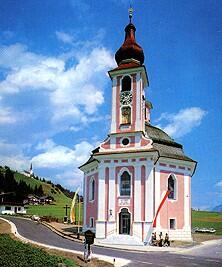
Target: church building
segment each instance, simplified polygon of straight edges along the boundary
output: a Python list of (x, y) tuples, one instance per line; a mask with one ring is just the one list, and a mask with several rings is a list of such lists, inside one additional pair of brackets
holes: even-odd
[(135, 34), (136, 29), (131, 20), (132, 15), (130, 12), (130, 22), (125, 28), (125, 39), (122, 45), (117, 51), (115, 55), (117, 66), (108, 72), (112, 85), (112, 103), (110, 131), (107, 138), (93, 151), (88, 161), (79, 167), (84, 173), (84, 230), (90, 229), (95, 232), (97, 239), (110, 240), (117, 238), (119, 240), (127, 236), (139, 240), (142, 244), (148, 242), (152, 232), (168, 234), (172, 240), (191, 240), (191, 179), (196, 167), (196, 162), (184, 154), (183, 146), (172, 139), (167, 133), (151, 124), (150, 117), (152, 106), (147, 97), (147, 89), (149, 85), (148, 74), (145, 66), (143, 49), (136, 43)]

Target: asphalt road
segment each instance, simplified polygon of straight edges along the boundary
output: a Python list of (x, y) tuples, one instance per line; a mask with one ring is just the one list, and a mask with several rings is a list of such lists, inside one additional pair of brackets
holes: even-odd
[[(186, 266), (217, 267), (222, 266), (222, 245), (213, 245), (212, 245), (195, 248), (184, 254), (173, 253), (165, 252), (137, 252), (107, 248), (93, 246), (93, 253), (102, 255), (106, 256), (110, 256), (114, 258), (124, 258), (132, 261), (128, 266), (140, 267), (144, 266), (167, 267), (188, 267)], [(28, 239), (32, 240), (36, 242), (43, 243), (47, 245), (54, 246), (67, 249), (76, 250), (83, 252), (83, 244), (73, 241), (64, 238), (60, 236), (53, 232), (45, 226), (32, 221), (19, 218), (6, 217), (15, 224), (20, 235)]]

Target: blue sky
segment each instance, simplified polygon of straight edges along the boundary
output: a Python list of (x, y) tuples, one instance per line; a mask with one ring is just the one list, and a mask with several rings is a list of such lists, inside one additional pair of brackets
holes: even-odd
[(108, 135), (110, 124), (111, 98), (111, 83), (106, 72), (115, 66), (114, 54), (124, 40), (124, 28), (128, 22), (127, 10), (131, 1), (135, 12), (133, 21), (137, 29), (136, 34), (137, 41), (144, 49), (146, 65), (150, 82), (150, 86), (146, 92), (147, 98), (153, 103), (152, 124), (157, 125), (166, 131), (177, 141), (183, 144), (186, 154), (198, 161), (197, 170), (192, 179), (192, 206), (206, 209), (222, 203), (222, 182), (221, 145), (220, 138), (222, 134), (221, 119), (221, 106), (222, 29), (221, 4), (219, 0), (153, 1), (146, 0), (136, 1), (101, 0), (93, 1), (85, 0), (81, 1), (69, 0), (62, 1), (50, 0), (45, 1), (23, 0), (6, 0), (0, 7), (0, 164), (10, 166), (19, 170), (28, 169), (32, 161), (35, 174), (48, 178), (73, 190), (81, 183), (81, 172), (76, 168), (86, 160), (91, 150)]

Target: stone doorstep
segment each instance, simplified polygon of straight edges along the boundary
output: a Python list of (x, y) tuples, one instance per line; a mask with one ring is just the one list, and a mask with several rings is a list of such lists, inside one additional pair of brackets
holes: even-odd
[[(161, 247), (143, 246), (139, 246), (123, 245), (119, 245), (105, 244), (97, 242), (95, 238), (96, 243), (95, 241), (94, 245), (98, 247), (109, 247), (113, 249), (117, 249), (133, 251), (139, 251), (137, 252), (146, 251), (169, 251), (173, 252), (176, 251), (181, 250), (181, 248), (169, 247)], [(69, 235), (65, 234), (61, 230), (57, 229), (50, 224), (48, 223), (43, 222), (41, 223), (59, 235), (65, 238), (69, 239), (73, 241), (82, 243), (83, 241), (84, 240), (79, 240)]]

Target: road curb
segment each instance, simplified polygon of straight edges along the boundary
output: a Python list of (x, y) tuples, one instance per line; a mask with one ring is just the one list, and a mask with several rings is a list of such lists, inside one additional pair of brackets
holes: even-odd
[(54, 227), (50, 224), (46, 222), (41, 222), (41, 224), (42, 224), (48, 228), (55, 233), (64, 238), (74, 241), (74, 242), (83, 243), (83, 241), (77, 239), (73, 237), (72, 237), (68, 234), (63, 233), (63, 232), (58, 230), (58, 229)]
[[(49, 249), (57, 250), (67, 252), (74, 254), (81, 255), (83, 254), (83, 251), (74, 250), (66, 249), (60, 247), (52, 246), (37, 242), (24, 237), (21, 235), (19, 233), (15, 224), (12, 222), (2, 217), (0, 217), (2, 220), (10, 224), (11, 228), (11, 233), (23, 242), (25, 243), (29, 243), (42, 247)], [(115, 267), (121, 267), (126, 266), (132, 261), (122, 258), (115, 258)], [(93, 254), (93, 257), (113, 264), (113, 261), (114, 257), (101, 255), (99, 254)]]

